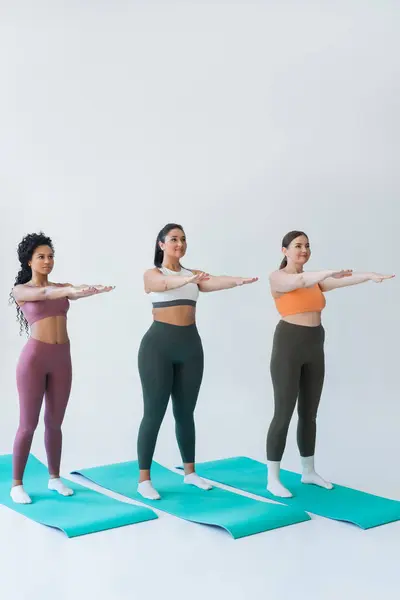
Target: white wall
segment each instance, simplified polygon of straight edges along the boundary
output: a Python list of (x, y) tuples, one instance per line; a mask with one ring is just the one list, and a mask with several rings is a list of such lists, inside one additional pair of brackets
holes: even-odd
[[(212, 272), (261, 277), (257, 285), (202, 297), (198, 307), (198, 323), (205, 347), (206, 371), (196, 414), (199, 461), (241, 453), (264, 459), (265, 436), (273, 410), (269, 363), (273, 331), (278, 319), (268, 288), (268, 273), (280, 263), (280, 238), (293, 227), (308, 231), (314, 252), (309, 268), (347, 268), (393, 272), (398, 270), (399, 43), (395, 28), (400, 9), (395, 2), (234, 2), (192, 3), (40, 1), (3, 3), (0, 23), (2, 90), (0, 97), (0, 175), (2, 276), (0, 281), (1, 385), (0, 452), (10, 452), (18, 416), (14, 369), (24, 339), (19, 337), (14, 308), (6, 303), (17, 269), (16, 246), (25, 233), (42, 229), (53, 238), (56, 248), (55, 280), (116, 284), (114, 293), (73, 304), (69, 318), (74, 364), (73, 391), (65, 424), (64, 467), (71, 468), (136, 457), (136, 436), (142, 409), (137, 363), (138, 343), (151, 322), (151, 306), (142, 289), (142, 272), (151, 265), (156, 233), (168, 221), (182, 222), (190, 242), (185, 264)], [(326, 328), (327, 378), (319, 417), (318, 444), (319, 465), (324, 474), (341, 482), (398, 494), (399, 421), (398, 364), (399, 322), (399, 282), (395, 279), (380, 286), (371, 283), (329, 295), (323, 322)], [(172, 466), (179, 461), (170, 410), (160, 433), (155, 459)], [(289, 469), (298, 467), (294, 420), (284, 460)], [(43, 459), (42, 425), (32, 450)]]

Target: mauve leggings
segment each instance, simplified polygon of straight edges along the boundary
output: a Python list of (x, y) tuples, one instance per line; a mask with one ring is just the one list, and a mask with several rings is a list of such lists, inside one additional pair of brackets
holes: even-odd
[(18, 362), (16, 374), (20, 408), (20, 421), (13, 448), (13, 480), (22, 480), (33, 438), (38, 423), (44, 395), (45, 397), (45, 412), (44, 416), (45, 430), (45, 446), (47, 455), (49, 474), (58, 476), (60, 467), (62, 442), (62, 435), (61, 428), (69, 398), (72, 380), (72, 368), (69, 342), (62, 344), (49, 344), (30, 338), (23, 349)]

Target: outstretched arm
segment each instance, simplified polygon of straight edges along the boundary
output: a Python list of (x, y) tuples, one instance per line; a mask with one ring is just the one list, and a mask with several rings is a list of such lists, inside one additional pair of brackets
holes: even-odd
[(322, 283), (328, 278), (334, 278), (334, 281), (344, 278), (348, 278), (352, 275), (352, 271), (348, 270), (338, 271), (329, 270), (313, 272), (303, 272), (294, 274), (288, 273), (283, 270), (279, 270), (272, 273), (269, 278), (272, 293), (286, 293), (301, 288), (313, 287), (315, 284), (319, 284), (322, 290)]
[(39, 287), (21, 284), (15, 286), (13, 289), (13, 294), (14, 298), (17, 303), (47, 300), (54, 300), (62, 298), (67, 298), (71, 300), (76, 300), (82, 298), (87, 297), (101, 293), (110, 291), (115, 288), (111, 286), (92, 286), (80, 285), (76, 286), (69, 284), (55, 284)]
[(327, 292), (336, 289), (355, 285), (363, 283), (369, 281), (373, 281), (380, 284), (383, 280), (390, 279), (394, 277), (394, 275), (384, 275), (376, 273), (370, 272), (372, 273), (355, 273), (348, 277), (344, 279), (337, 279), (329, 277), (319, 284), (323, 292)]
[[(198, 285), (201, 292), (206, 292), (219, 291), (229, 289), (239, 286), (249, 284), (258, 281), (258, 277), (252, 278), (247, 278), (231, 276), (215, 276), (209, 275), (207, 280), (200, 281)], [(203, 272), (196, 270), (192, 270), (193, 273), (198, 274)]]
[(67, 297), (71, 300), (75, 300), (112, 291), (116, 286), (92, 285), (86, 285), (85, 284), (81, 285), (73, 286), (73, 293)]
[(193, 276), (183, 277), (179, 275), (164, 275), (156, 268), (147, 270), (144, 274), (144, 287), (146, 293), (157, 292), (162, 292), (174, 289), (177, 289), (189, 283), (194, 283), (200, 285), (201, 282), (205, 281), (210, 277), (205, 273), (193, 271), (194, 275)]
[(74, 290), (73, 286), (66, 285), (61, 287), (52, 285), (39, 287), (22, 284), (17, 284), (13, 289), (13, 297), (17, 303), (26, 302), (32, 302), (46, 300), (53, 300), (67, 297)]
[(94, 295), (111, 291), (116, 288), (113, 286), (106, 286), (98, 284), (94, 285), (84, 284), (75, 285), (70, 283), (57, 283), (53, 286), (60, 288), (69, 288), (69, 292), (67, 296), (68, 300), (76, 300)]

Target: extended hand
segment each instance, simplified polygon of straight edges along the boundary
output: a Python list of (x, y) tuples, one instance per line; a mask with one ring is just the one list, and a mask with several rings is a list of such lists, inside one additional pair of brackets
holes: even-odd
[(115, 286), (93, 285), (95, 286), (91, 286), (97, 290), (97, 293), (102, 293), (111, 291), (116, 288), (115, 287)]
[(241, 278), (237, 280), (237, 285), (239, 286), (253, 283), (257, 281), (258, 281), (258, 277), (253, 277), (255, 278)]
[(343, 270), (335, 272), (331, 275), (331, 277), (339, 279), (346, 277), (349, 277), (353, 275), (353, 271), (351, 270)]
[(71, 286), (70, 290), (68, 294), (68, 297), (73, 300), (90, 296), (97, 294), (98, 292), (94, 286), (85, 286), (87, 287), (79, 286)]
[(206, 273), (202, 272), (200, 273), (198, 273), (193, 276), (188, 278), (187, 282), (189, 283), (193, 283), (198, 284), (203, 281), (206, 281), (210, 279), (210, 275)]
[(370, 279), (375, 282), (377, 283), (381, 283), (383, 280), (390, 279), (395, 277), (395, 275), (384, 275), (376, 273), (372, 273)]
[(115, 286), (91, 285), (93, 286), (85, 285), (79, 285), (77, 286), (71, 286), (71, 292), (69, 292), (68, 297), (72, 299), (77, 299), (87, 297), (101, 293), (108, 292), (114, 289)]
[(114, 286), (106, 286), (99, 284), (90, 285), (88, 284), (82, 284), (78, 285), (73, 285), (74, 289), (88, 289), (88, 288), (92, 289), (96, 289), (99, 293), (101, 292), (110, 291), (116, 287)]

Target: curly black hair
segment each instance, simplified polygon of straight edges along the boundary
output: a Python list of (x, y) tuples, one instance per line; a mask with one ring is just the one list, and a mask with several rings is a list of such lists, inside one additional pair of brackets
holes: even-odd
[[(21, 267), (15, 279), (14, 285), (24, 284), (31, 280), (32, 274), (32, 270), (28, 263), (31, 259), (36, 248), (43, 245), (49, 246), (54, 253), (53, 243), (50, 237), (46, 236), (42, 231), (38, 233), (32, 233), (25, 236), (18, 245), (18, 257)], [(20, 327), (20, 336), (24, 330), (28, 335), (29, 331), (29, 325), (19, 305), (17, 304), (13, 295), (13, 291), (10, 292), (10, 303), (14, 303), (16, 305), (17, 315), (17, 321), (19, 321)]]

